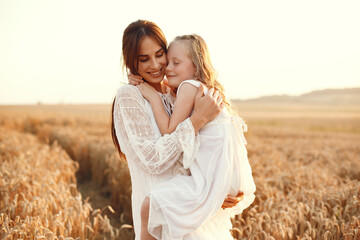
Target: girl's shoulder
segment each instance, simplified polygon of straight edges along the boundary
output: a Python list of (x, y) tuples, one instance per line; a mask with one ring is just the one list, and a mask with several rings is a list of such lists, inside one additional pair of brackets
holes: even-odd
[(194, 86), (198, 88), (203, 84), (199, 81), (197, 80), (189, 79), (191, 80), (186, 80), (181, 83), (178, 87), (177, 90), (177, 94), (178, 94), (180, 89), (182, 85), (186, 83)]

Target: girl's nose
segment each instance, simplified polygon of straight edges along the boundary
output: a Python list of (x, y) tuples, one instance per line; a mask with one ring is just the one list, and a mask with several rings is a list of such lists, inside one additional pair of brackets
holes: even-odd
[(166, 67), (166, 71), (171, 71), (172, 69), (171, 65), (169, 63)]

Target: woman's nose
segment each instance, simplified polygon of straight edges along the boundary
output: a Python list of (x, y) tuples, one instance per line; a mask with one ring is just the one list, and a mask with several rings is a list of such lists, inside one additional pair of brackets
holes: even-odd
[(151, 67), (155, 69), (157, 69), (159, 66), (159, 64), (156, 58), (153, 58), (151, 62)]

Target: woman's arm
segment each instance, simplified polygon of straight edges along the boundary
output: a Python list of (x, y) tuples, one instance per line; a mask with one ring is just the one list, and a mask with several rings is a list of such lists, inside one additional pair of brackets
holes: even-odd
[(168, 116), (163, 106), (162, 101), (160, 97), (156, 91), (149, 85), (145, 83), (139, 85), (139, 88), (142, 94), (150, 103), (159, 129), (162, 135), (169, 134), (175, 131), (177, 125), (183, 121), (190, 116), (193, 109), (196, 95), (198, 91), (198, 88), (188, 83), (184, 83), (179, 90), (172, 114), (171, 116)]
[(132, 158), (142, 166), (145, 171), (154, 174), (161, 174), (171, 167), (178, 159), (182, 152), (184, 159), (190, 159), (194, 156), (199, 144), (199, 140), (195, 132), (208, 122), (215, 118), (221, 110), (220, 104), (210, 97), (199, 97), (203, 93), (199, 91), (195, 101), (195, 109), (202, 109), (206, 108), (206, 111), (198, 110), (198, 114), (194, 113), (191, 119), (189, 118), (179, 124), (174, 132), (159, 138), (156, 133), (157, 129), (154, 129), (149, 118), (145, 105), (145, 101), (140, 92), (136, 87), (128, 85), (124, 85), (119, 90), (116, 97), (114, 111), (114, 120), (116, 133), (122, 150), (128, 159)]
[[(168, 135), (159, 138), (154, 127), (150, 120), (144, 100), (139, 90), (135, 87), (127, 85), (120, 88), (117, 94), (115, 103), (114, 114), (115, 129), (121, 147), (128, 160), (136, 161), (142, 166), (144, 170), (152, 174), (161, 174), (170, 168), (178, 159), (183, 152), (191, 155), (199, 143), (194, 131), (193, 125), (189, 119), (180, 124), (173, 134)], [(190, 147), (192, 143), (196, 147)]]

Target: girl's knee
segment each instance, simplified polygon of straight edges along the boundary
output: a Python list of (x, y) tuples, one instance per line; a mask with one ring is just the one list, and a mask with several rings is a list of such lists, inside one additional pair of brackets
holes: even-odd
[(141, 208), (141, 217), (144, 218), (148, 218), (149, 215), (150, 201), (149, 197), (146, 197), (143, 202)]

